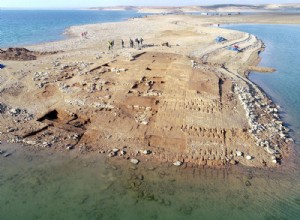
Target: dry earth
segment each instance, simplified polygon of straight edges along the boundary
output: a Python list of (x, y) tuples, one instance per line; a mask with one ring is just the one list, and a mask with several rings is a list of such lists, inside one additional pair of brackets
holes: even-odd
[[(116, 23), (89, 25), (69, 28), (68, 32), (72, 37), (68, 40), (27, 47), (30, 51), (35, 51), (36, 60), (20, 61), (5, 61), (6, 68), (0, 70), (0, 112), (1, 132), (0, 137), (2, 141), (21, 142), (38, 149), (52, 148), (58, 151), (73, 150), (82, 153), (94, 152), (125, 159), (137, 159), (142, 162), (149, 159), (167, 162), (187, 166), (221, 166), (239, 163), (248, 166), (277, 166), (287, 157), (292, 140), (288, 136), (288, 129), (283, 126), (278, 114), (278, 107), (262, 93), (260, 89), (246, 78), (247, 73), (259, 62), (258, 53), (264, 49), (263, 43), (253, 35), (209, 26), (208, 23), (222, 23), (214, 18), (207, 20), (198, 17), (179, 15), (155, 16)], [(129, 48), (128, 40), (143, 37), (144, 42), (142, 47)], [(114, 50), (108, 51), (107, 40), (115, 40)], [(228, 40), (220, 43), (213, 41), (218, 36), (222, 36)], [(240, 52), (226, 49), (235, 45), (239, 47)], [(88, 30), (87, 38), (83, 39), (79, 34)], [(121, 48), (121, 39), (125, 39), (125, 48)], [(53, 54), (38, 53), (57, 51)], [(162, 46), (166, 41), (168, 46)]]

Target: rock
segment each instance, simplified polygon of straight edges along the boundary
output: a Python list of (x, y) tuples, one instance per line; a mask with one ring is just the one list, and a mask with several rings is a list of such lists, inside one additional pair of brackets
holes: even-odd
[(171, 205), (171, 201), (167, 200), (165, 200), (164, 203), (165, 206), (170, 206)]
[(236, 156), (239, 157), (243, 155), (244, 154), (240, 151), (236, 151)]
[(153, 201), (155, 197), (154, 198), (154, 194), (150, 193), (147, 193), (144, 197), (145, 199), (149, 201)]
[(20, 114), (21, 112), (21, 110), (20, 109), (16, 109), (12, 108), (10, 111), (11, 114), (16, 115)]
[(38, 142), (31, 140), (24, 140), (26, 141), (22, 141), (25, 143), (30, 145), (34, 145)]
[(234, 165), (237, 164), (237, 163), (238, 162), (233, 159), (231, 159), (230, 162), (230, 164)]
[(165, 42), (160, 45), (163, 46), (169, 47), (169, 43), (167, 42)]
[(251, 160), (252, 158), (252, 156), (248, 155), (245, 157), (247, 160)]
[(70, 150), (74, 148), (74, 146), (70, 144), (69, 143), (66, 147), (67, 150)]
[(42, 146), (43, 144), (43, 147), (51, 147), (51, 144), (47, 142), (43, 142)]
[(116, 153), (114, 152), (110, 152), (108, 155), (108, 157), (112, 157), (116, 156)]
[(178, 161), (177, 161), (172, 164), (176, 166), (181, 166), (182, 164), (182, 162)]
[(13, 128), (8, 128), (7, 131), (7, 133), (13, 132), (17, 130)]
[(0, 114), (4, 113), (6, 111), (7, 107), (4, 103), (0, 103)]
[(131, 168), (129, 169), (136, 170), (137, 170), (137, 166), (133, 165), (129, 167)]
[(148, 167), (147, 169), (151, 171), (155, 170), (155, 167)]
[(5, 157), (11, 156), (13, 154), (11, 153), (5, 153), (4, 156)]
[(121, 150), (120, 153), (121, 157), (122, 156), (126, 154), (126, 151), (125, 150)]
[(137, 165), (139, 162), (139, 160), (137, 159), (131, 159), (130, 162)]
[(245, 183), (246, 186), (248, 187), (252, 185), (250, 181), (248, 179)]
[(119, 149), (118, 148), (115, 148), (111, 151), (115, 153), (119, 152)]
[(188, 206), (184, 206), (180, 208), (180, 210), (183, 214), (188, 215), (190, 215), (192, 213), (193, 209), (192, 207)]
[(151, 151), (149, 150), (144, 150), (143, 153), (144, 154), (146, 155), (151, 154)]
[(276, 164), (277, 162), (276, 158), (275, 160), (274, 158), (272, 161), (273, 164)]

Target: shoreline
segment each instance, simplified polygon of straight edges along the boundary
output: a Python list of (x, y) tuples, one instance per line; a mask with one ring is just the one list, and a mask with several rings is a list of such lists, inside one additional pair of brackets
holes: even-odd
[[(65, 36), (65, 38), (63, 39), (38, 43), (28, 44), (29, 45), (23, 44), (16, 47), (19, 47), (33, 48), (36, 47), (46, 45), (53, 43), (64, 42), (69, 40), (67, 39), (79, 37), (78, 33), (72, 33), (72, 29), (76, 28), (80, 28), (88, 27), (92, 25), (106, 24), (111, 23), (116, 23), (133, 20), (136, 19), (141, 19), (149, 17), (161, 16), (160, 13), (156, 13), (158, 14), (153, 14), (147, 15), (140, 17), (134, 17), (128, 18), (125, 20), (116, 21), (112, 22), (90, 23), (81, 25), (73, 25), (66, 28), (65, 29), (61, 34), (61, 36)], [(261, 25), (265, 24), (270, 25), (300, 25), (300, 18), (299, 13), (292, 14), (281, 12), (282, 13), (272, 12), (268, 12), (264, 13), (258, 12), (254, 16), (265, 15), (270, 16), (275, 15), (292, 16), (296, 15), (295, 16), (299, 19), (295, 21), (291, 20), (287, 21), (288, 20), (278, 20), (276, 24), (274, 21), (267, 21), (266, 23), (262, 21), (256, 20), (257, 21), (247, 23), (247, 21), (243, 21), (233, 22), (226, 23), (226, 21), (222, 21), (219, 23), (221, 28), (228, 26), (233, 25)], [(185, 14), (182, 16), (196, 16), (201, 18), (201, 16), (199, 15), (193, 15)], [(173, 14), (169, 14), (169, 16), (179, 16), (183, 14), (181, 14), (176, 15)], [(216, 23), (210, 23), (206, 24), (212, 26)], [(147, 13), (148, 12), (137, 12), (141, 14)], [(254, 15), (252, 15), (245, 15), (243, 16), (250, 17)], [(87, 10), (98, 10), (96, 9), (84, 9)], [(236, 15), (228, 17), (228, 18), (235, 17)], [(6, 47), (2, 47), (2, 49), (8, 49)]]
[[(242, 79), (240, 77), (240, 76), (234, 74), (231, 71), (227, 73), (226, 72), (228, 68), (233, 68), (234, 71), (236, 67), (232, 66), (233, 67), (230, 66), (225, 68), (211, 69), (212, 66), (210, 65), (206, 66), (204, 65), (204, 71), (209, 71), (214, 72), (220, 75), (221, 77), (223, 74), (227, 74), (230, 78), (238, 80)], [(104, 26), (104, 30), (107, 25), (102, 23), (102, 25), (91, 25), (79, 26), (71, 27), (70, 30), (77, 31), (77, 32), (83, 28), (88, 27)], [(185, 164), (187, 161), (187, 164), (193, 164), (193, 159), (188, 157), (183, 160), (184, 159), (181, 159), (177, 156), (175, 156), (175, 158), (177, 157), (177, 159), (183, 161)], [(164, 156), (162, 157), (158, 157), (161, 159), (159, 160), (165, 161), (174, 162), (174, 155), (169, 158)], [(68, 39), (60, 42), (48, 43), (46, 45), (52, 44), (57, 45), (70, 42), (73, 39)], [(241, 45), (245, 42), (247, 45), (247, 41), (249, 40), (254, 42), (258, 42), (254, 39), (253, 40), (250, 34), (249, 36), (245, 38), (246, 41), (243, 41), (243, 39), (240, 43)], [(29, 47), (30, 48), (39, 48), (45, 46), (44, 44), (40, 45), (37, 45)], [(132, 153), (128, 154), (132, 157), (134, 157), (139, 156), (134, 153), (135, 150), (134, 149)], [(210, 160), (208, 160), (204, 158), (200, 161), (207, 163)], [(152, 50), (145, 52), (147, 53), (151, 53), (156, 52)], [(210, 165), (207, 166), (215, 166), (210, 161)], [(215, 50), (212, 50), (211, 54), (215, 53)], [(265, 98), (261, 92), (260, 90), (260, 92), (261, 94), (263, 99)], [(78, 38), (75, 38), (74, 41), (77, 42)], [(164, 53), (166, 52), (159, 52), (160, 48), (156, 48), (159, 49), (157, 52)], [(206, 58), (206, 60), (212, 59), (211, 58), (211, 57)], [(280, 162), (281, 158), (277, 158), (276, 161), (279, 160)], [(131, 51), (131, 53), (133, 52), (133, 54), (137, 52), (136, 51)], [(70, 51), (75, 50), (70, 47)], [(120, 23), (118, 22), (113, 25), (117, 25)], [(154, 18), (152, 17), (148, 19), (152, 20)], [(104, 151), (106, 152), (105, 153), (110, 150), (108, 149)], [(245, 162), (242, 162), (247, 164), (249, 162), (243, 161)], [(189, 47), (188, 45), (187, 51), (189, 51)], [(225, 78), (221, 80), (227, 80), (227, 78)], [(246, 113), (247, 111), (247, 107), (245, 107)], [(252, 52), (251, 55), (252, 55), (256, 52)], [(136, 20), (143, 20), (140, 18)], [(125, 21), (129, 23), (132, 21)], [(102, 56), (105, 56), (106, 52), (105, 54), (102, 54)], [(200, 68), (201, 70), (203, 67), (202, 65)], [(261, 48), (256, 49), (259, 50), (261, 50)], [(207, 53), (204, 53), (204, 55), (207, 55)], [(199, 163), (200, 167), (202, 163)], [(235, 87), (239, 84), (238, 82), (238, 84), (233, 87)], [(243, 105), (247, 105), (247, 103)], [(230, 162), (230, 160), (226, 162)], [(209, 31), (208, 28), (207, 31)], [(229, 30), (228, 34), (230, 32)], [(108, 54), (107, 54), (107, 55), (111, 56)], [(249, 62), (248, 59), (247, 62)], [(242, 102), (244, 101), (242, 100), (241, 100)], [(274, 154), (274, 152), (271, 153)], [(251, 164), (252, 163), (248, 164), (251, 165)], [(269, 164), (269, 165), (273, 166), (270, 164)], [(80, 38), (79, 41), (81, 40)], [(242, 99), (244, 98), (239, 98)]]

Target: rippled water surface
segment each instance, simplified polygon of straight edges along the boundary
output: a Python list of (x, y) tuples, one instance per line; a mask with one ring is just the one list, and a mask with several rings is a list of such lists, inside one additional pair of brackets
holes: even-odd
[(289, 171), (289, 175), (280, 170), (275, 172), (251, 169), (210, 170), (186, 169), (163, 165), (156, 165), (145, 162), (136, 166), (121, 159), (115, 159), (109, 162), (104, 156), (97, 155), (79, 158), (75, 156), (53, 154), (47, 150), (37, 153), (32, 153), (19, 147), (1, 146), (9, 151), (13, 150), (14, 154), (6, 158), (0, 157), (0, 219), (6, 220), (21, 219), (25, 220), (40, 219), (126, 219), (236, 219), (298, 219), (300, 211), (299, 178), (299, 173), (293, 169)]
[(138, 13), (135, 11), (96, 11), (74, 10), (22, 10), (0, 10), (0, 47), (12, 47), (52, 41), (64, 39), (66, 37), (63, 34), (66, 28), (75, 25), (80, 25), (92, 23), (111, 22), (119, 21), (133, 17), (137, 17), (147, 15)]
[(277, 71), (274, 73), (265, 74), (259, 73), (250, 73), (250, 79), (261, 87), (270, 95), (275, 102), (281, 106), (281, 115), (285, 121), (292, 130), (292, 134), (297, 142), (297, 148), (299, 148), (300, 140), (300, 63), (299, 59), (300, 53), (300, 25), (231, 25), (227, 28), (248, 32), (257, 36), (264, 41), (266, 47), (265, 51), (261, 54), (262, 58), (260, 65), (265, 66), (274, 67)]

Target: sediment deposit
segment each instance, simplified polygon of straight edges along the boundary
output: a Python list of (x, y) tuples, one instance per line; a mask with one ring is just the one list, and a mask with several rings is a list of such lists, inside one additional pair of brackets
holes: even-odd
[[(30, 51), (59, 52), (51, 53), (35, 53), (36, 59), (24, 61), (5, 61), (6, 67), (0, 71), (0, 112), (1, 132), (0, 137), (2, 141), (19, 142), (33, 147), (37, 149), (52, 148), (58, 151), (72, 150), (81, 153), (101, 153), (113, 158), (123, 158), (137, 164), (149, 160), (157, 160), (180, 166), (221, 166), (239, 164), (250, 166), (278, 166), (287, 156), (293, 140), (288, 137), (288, 130), (280, 119), (278, 112), (279, 108), (255, 85), (247, 79), (248, 70), (258, 63), (258, 53), (264, 49), (263, 42), (253, 35), (214, 27), (201, 24), (195, 16), (173, 15), (171, 16), (154, 16), (115, 23), (73, 27), (68, 31), (73, 37), (67, 40), (28, 47)], [(144, 44), (129, 49), (128, 40), (138, 38), (144, 38)], [(116, 46), (108, 52), (107, 44), (108, 40), (114, 40)], [(220, 44), (213, 41), (218, 35), (228, 39)], [(81, 38), (80, 33), (88, 31), (87, 38)], [(239, 48), (239, 52), (227, 49), (234, 46)], [(121, 38), (126, 42), (125, 48), (121, 48)]]

